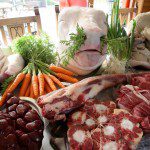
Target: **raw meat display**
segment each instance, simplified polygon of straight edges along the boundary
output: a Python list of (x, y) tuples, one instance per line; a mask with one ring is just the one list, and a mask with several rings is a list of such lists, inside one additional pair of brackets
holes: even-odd
[[(105, 58), (105, 53), (104, 51), (101, 55), (100, 51), (100, 37), (107, 34), (107, 30), (106, 17), (103, 11), (92, 9), (94, 8), (74, 7), (69, 7), (71, 8), (66, 8), (61, 11), (59, 17), (58, 24), (59, 40), (69, 40), (70, 38), (70, 33), (77, 33), (76, 28), (77, 24), (83, 28), (86, 35), (86, 39), (85, 42), (78, 51), (74, 57), (74, 59), (71, 59), (68, 65), (67, 66), (68, 69), (80, 75), (84, 75), (88, 74), (94, 70), (101, 65)], [(60, 44), (58, 49), (59, 51), (60, 57), (67, 48), (67, 46)]]
[(119, 93), (118, 104), (120, 108), (128, 110), (133, 116), (140, 120), (141, 120), (141, 126), (146, 133), (150, 133), (150, 75), (145, 75), (142, 77), (134, 77), (131, 83), (134, 85), (126, 85), (121, 87)]
[[(150, 21), (150, 12), (144, 12), (146, 13), (141, 13), (137, 15), (134, 19), (135, 20), (137, 25), (136, 24), (135, 31), (135, 35), (139, 35), (143, 33), (140, 31), (142, 31), (146, 28), (150, 28), (149, 19)], [(133, 24), (132, 25), (133, 20), (128, 24), (127, 29), (128, 34), (131, 33)]]
[(38, 114), (38, 112), (31, 107), (28, 103), (16, 97), (10, 97), (12, 98), (8, 99), (6, 105), (5, 110), (0, 111), (0, 149), (3, 150), (15, 150), (13, 149), (20, 150), (27, 150), (31, 149), (36, 150), (40, 150), (42, 144), (43, 134), (44, 125), (43, 122)]
[(88, 101), (86, 101), (84, 107), (80, 108), (79, 110), (72, 113), (67, 120), (67, 124), (69, 127), (75, 125), (81, 125), (82, 123), (82, 127), (83, 127), (88, 130), (92, 130), (93, 129), (100, 123), (102, 125), (107, 123), (110, 118), (109, 119), (109, 114), (111, 114), (114, 110), (116, 107), (115, 103), (111, 101), (106, 102), (102, 102), (99, 100), (95, 100), (91, 99)]
[(106, 89), (107, 88), (112, 87), (116, 85), (124, 82), (127, 80), (127, 76), (125, 75), (103, 75), (105, 76), (100, 76), (88, 78), (67, 87), (59, 90), (53, 93), (54, 94), (50, 93), (46, 95), (42, 96), (38, 98), (38, 103), (39, 105), (42, 109), (43, 116), (52, 121), (62, 120), (63, 118), (65, 121), (66, 117), (66, 114), (73, 110), (82, 106), (85, 102), (87, 100), (94, 97), (95, 96), (101, 91)]
[(4, 54), (2, 50), (0, 48), (0, 82), (4, 82), (2, 81), (12, 75), (14, 75), (20, 72), (24, 67), (24, 61), (21, 55), (19, 54), (13, 54), (8, 56)]
[[(135, 42), (130, 61), (130, 63), (132, 67), (137, 67), (139, 66), (145, 68), (150, 69), (150, 22), (149, 24), (150, 16), (150, 12), (144, 12), (146, 13), (141, 13), (137, 15), (134, 19), (136, 21), (135, 34)], [(131, 21), (128, 25), (126, 29), (127, 29), (128, 34), (130, 34), (132, 30), (133, 25), (133, 21)]]
[(135, 86), (137, 86), (141, 88), (142, 89), (150, 90), (150, 74), (148, 74), (143, 76), (137, 77), (132, 78), (131, 84)]
[(132, 67), (141, 67), (146, 69), (150, 69), (150, 50), (147, 46), (146, 48), (146, 39), (142, 37), (140, 38), (135, 38), (135, 42), (134, 46), (135, 45), (133, 49), (132, 54), (130, 61), (129, 61)]
[[(61, 137), (67, 138), (68, 142), (63, 143), (69, 143), (69, 150), (85, 150), (83, 149), (91, 150), (108, 150), (112, 149), (117, 150), (117, 149), (124, 150), (135, 150), (141, 140), (143, 133), (148, 133), (150, 128), (149, 129), (150, 116), (149, 109), (150, 111), (149, 103), (150, 97), (149, 86), (149, 82), (150, 72), (144, 72), (146, 73), (118, 75), (106, 75), (88, 78), (69, 86), (65, 88), (43, 96), (39, 97), (38, 103), (42, 110), (43, 117), (47, 118), (51, 123), (58, 124), (51, 130), (53, 139), (53, 144), (57, 146), (57, 140), (55, 141), (55, 137), (60, 138), (59, 136), (61, 132)], [(118, 104), (111, 101), (105, 98), (104, 101), (100, 100), (96, 100), (90, 99), (96, 96), (101, 91), (99, 98), (101, 98), (103, 92), (105, 96), (109, 88), (114, 89), (113, 91), (115, 95), (111, 100), (115, 100), (117, 95), (118, 96), (117, 100)], [(68, 129), (66, 128), (64, 124), (67, 124)], [(59, 125), (60, 120), (63, 123)], [(119, 106), (121, 109), (116, 108)]]
[(67, 119), (68, 126), (69, 128), (67, 133), (68, 137), (69, 144), (70, 150), (79, 150), (77, 149), (84, 150), (109, 150), (111, 149), (116, 150), (118, 149), (123, 150), (136, 149), (137, 146), (142, 137), (143, 133), (140, 127), (139, 126), (139, 120), (136, 119), (130, 114), (126, 111), (119, 109), (115, 109), (116, 107), (115, 103), (111, 101), (103, 102), (99, 100), (90, 100), (85, 103), (84, 107), (70, 114), (68, 120)]
[[(114, 86), (128, 81), (132, 79), (133, 76), (139, 76), (140, 74), (127, 74), (125, 75), (102, 75), (104, 76), (91, 77), (83, 80), (79, 82), (62, 89), (59, 90), (53, 93), (50, 93), (46, 95), (42, 96), (38, 98), (38, 103), (39, 105), (42, 109), (43, 116), (50, 120), (51, 121), (55, 121), (64, 119), (65, 121), (66, 117), (66, 113), (67, 114), (71, 111), (82, 106), (88, 99), (92, 98), (98, 94), (101, 91)], [(140, 75), (148, 74), (150, 73), (140, 73), (142, 74)]]

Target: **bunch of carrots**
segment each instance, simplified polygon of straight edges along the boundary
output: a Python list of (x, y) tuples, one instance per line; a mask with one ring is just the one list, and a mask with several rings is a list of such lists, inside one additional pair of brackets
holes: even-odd
[(79, 80), (72, 76), (76, 75), (72, 72), (61, 67), (60, 67), (53, 65), (50, 66), (42, 62), (37, 62), (36, 65), (30, 64), (27, 65), (22, 72), (21, 72), (15, 77), (9, 83), (6, 89), (3, 94), (0, 102), (0, 106), (2, 106), (4, 104), (8, 94), (14, 92), (18, 87), (19, 91), (18, 96), (23, 96), (28, 97), (35, 98), (35, 99), (42, 95), (49, 93), (55, 90), (57, 90), (58, 87), (63, 88), (65, 87), (61, 81), (60, 80), (66, 81), (71, 83), (75, 83)]

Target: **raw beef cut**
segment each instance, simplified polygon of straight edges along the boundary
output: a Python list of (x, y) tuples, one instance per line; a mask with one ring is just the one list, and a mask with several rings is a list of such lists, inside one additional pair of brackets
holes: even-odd
[(57, 91), (52, 94), (50, 93), (46, 95), (42, 96), (38, 98), (38, 103), (39, 105), (42, 109), (43, 116), (52, 121), (62, 120), (63, 118), (65, 121), (66, 117), (66, 114), (73, 110), (82, 106), (85, 102), (87, 100), (94, 97), (95, 96), (101, 91), (107, 88), (112, 87), (116, 85), (124, 82), (127, 80), (127, 76), (125, 75), (103, 75), (105, 76), (100, 76), (88, 78), (81, 81), (75, 84), (69, 86), (65, 88), (61, 89)]
[(141, 90), (139, 87), (130, 85), (126, 85), (121, 87), (119, 93), (118, 91), (119, 95), (119, 98), (116, 100), (118, 100), (118, 104), (120, 107), (121, 108), (125, 109), (129, 111), (133, 111), (132, 110), (134, 107), (142, 102), (144, 102), (148, 104), (150, 104), (150, 94), (148, 90)]
[(67, 114), (73, 110), (80, 107), (84, 105), (87, 100), (94, 97), (95, 96), (101, 91), (114, 86), (128, 81), (132, 79), (132, 77), (137, 76), (148, 74), (150, 73), (142, 73), (140, 74), (136, 74), (116, 75), (106, 75), (94, 77), (91, 77), (83, 80), (75, 84), (73, 84), (67, 87), (40, 97), (38, 99), (38, 103), (39, 105), (42, 109), (43, 116), (51, 121), (64, 120), (66, 119), (66, 114)]
[[(150, 21), (149, 23), (150, 17), (150, 12), (147, 12), (143, 13), (139, 13), (134, 19), (136, 21), (135, 34), (135, 42), (134, 47), (132, 51), (131, 58), (129, 62), (132, 67), (141, 67), (145, 68), (149, 70), (150, 68), (150, 36)], [(128, 35), (132, 32), (133, 24), (133, 20), (131, 20), (126, 29)]]
[(88, 130), (91, 130), (97, 127), (98, 124), (102, 124), (100, 125), (106, 124), (109, 120), (109, 114), (111, 114), (114, 110), (116, 107), (115, 103), (111, 101), (106, 102), (102, 102), (99, 100), (95, 100), (91, 99), (85, 103), (84, 107), (81, 108), (71, 114), (67, 120), (67, 124), (69, 127), (73, 125), (81, 125), (82, 123), (82, 127), (83, 127)]
[(79, 110), (72, 112), (67, 120), (68, 128), (69, 128), (67, 132), (69, 144), (70, 149), (72, 150), (76, 149), (77, 150), (110, 150), (110, 149), (117, 150), (123, 150), (136, 149), (137, 146), (142, 137), (143, 133), (141, 129), (139, 127), (139, 120), (135, 119), (131, 114), (124, 110), (115, 109), (116, 107), (115, 103), (111, 101), (103, 102), (99, 100), (90, 100), (85, 103), (84, 107), (83, 107)]
[(92, 150), (93, 144), (90, 132), (85, 130), (82, 126), (72, 126), (74, 127), (70, 127), (68, 131), (68, 139), (70, 143), (70, 150)]
[(131, 83), (134, 84), (132, 85), (128, 85), (124, 86), (121, 87), (119, 93), (119, 98), (117, 99), (119, 107), (127, 110), (133, 114), (133, 116), (134, 116), (141, 121), (141, 125), (144, 131), (150, 133), (150, 75), (145, 75), (141, 77), (135, 77), (133, 78)]
[[(105, 13), (99, 10), (95, 10), (94, 8), (74, 7), (70, 7), (62, 10), (60, 13), (58, 21), (58, 29), (59, 39), (62, 40), (69, 40), (70, 38), (70, 33), (77, 33), (76, 28), (77, 24), (84, 29), (85, 34), (86, 38), (85, 42), (77, 52), (74, 57), (74, 59), (71, 59), (69, 63), (66, 67), (71, 70), (80, 75), (84, 75), (89, 73), (96, 69), (96, 68), (100, 66), (105, 59), (105, 52), (100, 53), (100, 37), (107, 34), (107, 29), (106, 18)], [(59, 46), (58, 51), (60, 55), (60, 57), (67, 48), (66, 45), (60, 43)]]
[(148, 74), (140, 77), (135, 77), (133, 78), (131, 83), (132, 85), (140, 87), (141, 89), (145, 89), (150, 90), (150, 75)]

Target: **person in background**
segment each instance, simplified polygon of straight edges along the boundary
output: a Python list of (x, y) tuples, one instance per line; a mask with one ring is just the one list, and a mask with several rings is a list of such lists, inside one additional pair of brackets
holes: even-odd
[(65, 7), (78, 6), (84, 7), (88, 7), (88, 0), (60, 0), (60, 10), (64, 8)]

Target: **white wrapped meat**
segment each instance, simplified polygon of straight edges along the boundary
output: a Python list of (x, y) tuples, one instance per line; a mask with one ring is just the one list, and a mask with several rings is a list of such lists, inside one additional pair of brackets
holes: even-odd
[(0, 82), (1, 82), (6, 78), (12, 75), (14, 75), (21, 71), (24, 67), (24, 61), (21, 55), (19, 54), (13, 54), (8, 56), (4, 54), (2, 50), (0, 48)]
[(5, 73), (10, 74), (8, 75), (12, 75), (16, 74), (23, 69), (24, 65), (24, 61), (21, 55), (19, 54), (13, 54), (9, 56), (8, 56), (6, 60), (4, 65), (6, 68)]

